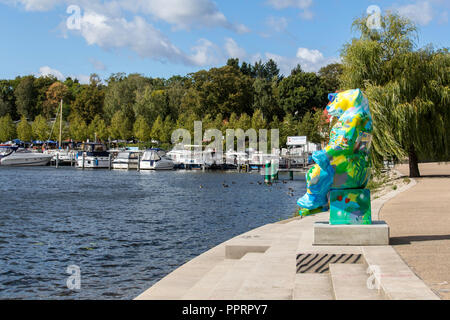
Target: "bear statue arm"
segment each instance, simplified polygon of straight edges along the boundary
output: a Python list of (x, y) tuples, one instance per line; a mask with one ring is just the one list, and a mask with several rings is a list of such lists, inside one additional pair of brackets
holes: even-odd
[(362, 120), (360, 115), (355, 115), (351, 121), (347, 121), (338, 131), (342, 133), (334, 137), (333, 141), (330, 142), (325, 149), (326, 154), (330, 157), (335, 157), (343, 155), (349, 155), (354, 152), (355, 144), (359, 135), (360, 127)]

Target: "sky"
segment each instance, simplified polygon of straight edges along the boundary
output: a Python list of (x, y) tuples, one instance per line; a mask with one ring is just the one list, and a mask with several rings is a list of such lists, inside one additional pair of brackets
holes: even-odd
[(450, 1), (446, 0), (377, 0), (216, 0), (115, 0), (111, 1), (91, 0), (0, 0), (0, 30), (1, 35), (0, 66), (0, 79), (8, 79), (30, 74), (38, 76), (51, 74), (60, 79), (67, 77), (77, 78), (83, 83), (87, 83), (92, 72), (104, 79), (117, 72), (138, 73), (151, 77), (169, 77), (221, 66), (231, 57), (253, 63), (259, 60), (266, 61), (271, 58), (277, 62), (282, 73), (287, 75), (299, 63), (304, 71), (318, 71), (322, 66), (338, 61), (343, 45), (357, 35), (351, 31), (352, 21), (366, 13), (370, 6), (375, 6), (383, 13), (389, 9), (413, 20), (419, 27), (418, 47), (432, 43), (437, 48), (450, 47), (449, 36), (450, 30), (449, 21)]

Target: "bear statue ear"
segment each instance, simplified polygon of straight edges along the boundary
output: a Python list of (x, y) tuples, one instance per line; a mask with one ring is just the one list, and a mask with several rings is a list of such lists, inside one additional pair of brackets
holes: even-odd
[(334, 102), (334, 101), (336, 97), (337, 93), (329, 93), (328, 95), (328, 99), (330, 103)]

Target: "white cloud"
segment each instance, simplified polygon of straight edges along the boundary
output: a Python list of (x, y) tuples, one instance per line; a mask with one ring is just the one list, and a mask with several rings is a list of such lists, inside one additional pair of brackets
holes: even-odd
[(218, 47), (210, 41), (206, 39), (200, 39), (195, 46), (192, 47), (191, 50), (194, 53), (191, 55), (186, 57), (190, 63), (198, 66), (202, 66), (215, 64), (219, 62), (220, 51)]
[[(39, 73), (35, 74), (39, 77), (40, 76), (53, 76), (60, 81), (64, 81), (66, 78), (63, 74), (63, 73), (56, 69), (54, 69), (48, 66), (43, 66), (39, 68)], [(85, 75), (81, 74), (79, 75), (68, 75), (73, 79), (78, 79), (81, 84), (89, 84), (90, 79), (90, 75)]]
[(419, 1), (415, 3), (407, 5), (394, 7), (394, 11), (403, 16), (421, 25), (426, 25), (433, 20), (433, 10), (431, 5), (429, 1)]
[(98, 70), (102, 71), (107, 69), (105, 65), (104, 65), (102, 61), (99, 60), (94, 58), (90, 58), (89, 60), (93, 67), (97, 70)]
[(78, 75), (70, 77), (73, 79), (78, 79), (79, 81), (79, 83), (84, 84), (89, 84), (90, 82), (90, 75)]
[(340, 60), (337, 58), (329, 57), (325, 57), (319, 50), (313, 49), (302, 48), (298, 48), (297, 52), (295, 57), (286, 57), (271, 53), (266, 53), (265, 55), (267, 59), (273, 59), (278, 65), (282, 74), (286, 75), (286, 76), (290, 74), (291, 70), (299, 64), (304, 71), (309, 72), (316, 72), (322, 67), (332, 63), (338, 62)]
[(314, 64), (324, 60), (324, 56), (323, 55), (320, 51), (313, 49), (312, 50), (305, 48), (298, 48), (297, 52), (296, 57), (306, 62)]
[(313, 1), (311, 0), (268, 0), (268, 3), (277, 9), (282, 9), (290, 7), (295, 7), (301, 9), (307, 9), (312, 6)]
[(267, 0), (268, 4), (275, 8), (279, 10), (289, 8), (296, 8), (301, 10), (300, 15), (303, 19), (307, 19), (308, 20), (313, 18), (313, 14), (311, 10), (309, 9), (311, 8), (313, 4), (313, 0)]
[(21, 5), (28, 11), (47, 11), (51, 9), (62, 2), (61, 0), (1, 0), (0, 2), (2, 2), (11, 5)]
[(214, 27), (218, 26), (227, 28), (239, 32), (247, 32), (249, 29), (242, 25), (236, 25), (229, 22), (223, 13), (219, 11), (215, 3), (210, 0), (133, 0), (122, 1), (123, 7), (131, 11), (140, 12), (151, 15), (158, 19), (162, 20), (171, 24), (180, 29), (189, 29), (192, 27)]
[(62, 81), (66, 79), (65, 78), (64, 76), (59, 70), (53, 69), (48, 66), (41, 66), (39, 70), (38, 76), (53, 76)]
[[(0, 0), (0, 2), (24, 6), (28, 10), (50, 10), (59, 4), (72, 5), (78, 5), (81, 9), (80, 26), (79, 30), (68, 30), (65, 21), (60, 24), (65, 39), (71, 33), (81, 35), (89, 45), (95, 45), (107, 50), (127, 48), (135, 52), (143, 58), (149, 58), (160, 61), (167, 61), (189, 65), (207, 65), (225, 56), (217, 46), (205, 39), (200, 39), (196, 45), (191, 48), (192, 55), (185, 53), (172, 43), (164, 34), (145, 19), (142, 15), (169, 23), (176, 29), (183, 29), (188, 30), (195, 27), (222, 27), (240, 33), (249, 32), (249, 28), (242, 24), (232, 24), (211, 0), (116, 0), (112, 1), (92, 0)], [(97, 70), (103, 70), (104, 66), (96, 62), (91, 62)]]
[(133, 20), (129, 21), (123, 18), (108, 17), (89, 10), (81, 18), (81, 34), (89, 45), (97, 45), (102, 48), (107, 50), (128, 47), (142, 57), (152, 58), (161, 61), (186, 62), (184, 55), (178, 48), (171, 43), (169, 39), (151, 25), (146, 22), (142, 17), (135, 16)]
[(229, 58), (240, 58), (238, 59), (243, 60), (246, 58), (247, 54), (245, 50), (238, 45), (234, 39), (230, 38), (226, 38), (225, 41), (225, 45), (224, 45), (226, 53)]
[(275, 17), (271, 16), (267, 18), (266, 22), (268, 26), (272, 29), (277, 32), (280, 32), (285, 31), (288, 25), (288, 20), (284, 17)]

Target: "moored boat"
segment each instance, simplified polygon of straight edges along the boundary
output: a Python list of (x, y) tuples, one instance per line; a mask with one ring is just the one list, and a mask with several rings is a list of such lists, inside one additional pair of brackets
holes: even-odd
[(137, 169), (139, 160), (139, 156), (143, 153), (141, 151), (128, 150), (119, 152), (117, 156), (112, 163), (112, 168), (115, 169), (126, 169), (124, 170), (133, 169)]
[(2, 166), (43, 166), (47, 165), (50, 161), (52, 157), (51, 155), (35, 152), (31, 152), (30, 150), (22, 149), (18, 149), (13, 151), (7, 155), (1, 158), (0, 162)]
[(144, 153), (142, 158), (140, 162), (140, 170), (174, 170), (174, 162), (166, 155), (164, 150), (160, 149), (147, 149)]
[(101, 143), (84, 143), (81, 147), (82, 150), (78, 152), (76, 156), (77, 164), (77, 168), (109, 168), (109, 164), (110, 160), (109, 154), (106, 150), (106, 146)]

